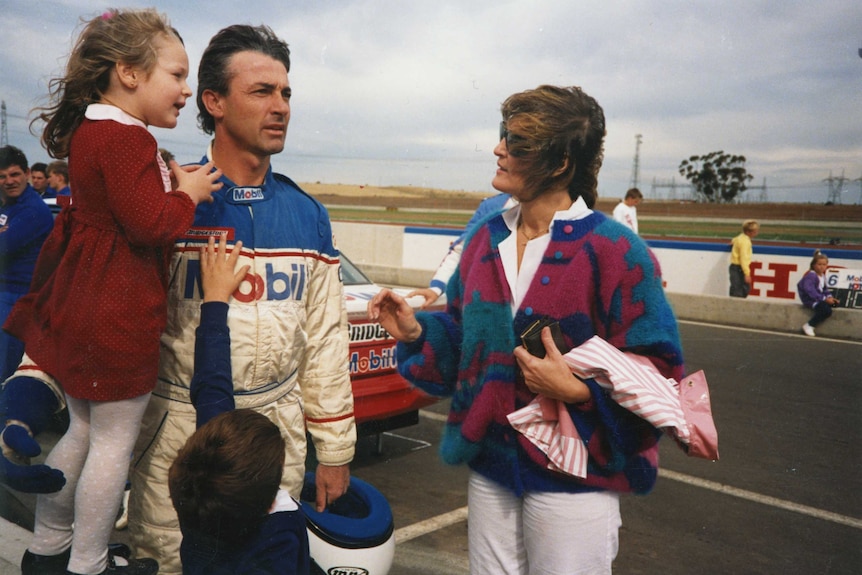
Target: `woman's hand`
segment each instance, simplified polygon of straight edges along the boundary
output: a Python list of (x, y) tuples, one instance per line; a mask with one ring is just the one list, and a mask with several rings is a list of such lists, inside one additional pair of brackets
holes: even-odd
[(207, 247), (201, 248), (200, 258), (201, 276), (201, 284), (204, 292), (203, 302), (221, 301), (227, 303), (230, 297), (244, 279), (249, 269), (250, 265), (245, 265), (238, 271), (234, 271), (242, 248), (242, 241), (237, 241), (231, 252), (226, 255), (226, 234), (220, 234), (218, 246), (216, 250), (214, 237), (210, 235)]
[(368, 302), (368, 320), (376, 321), (395, 339), (400, 342), (410, 343), (419, 338), (422, 332), (421, 324), (416, 320), (413, 308), (407, 303), (405, 299), (390, 289), (384, 288)]
[(556, 399), (568, 403), (583, 403), (590, 400), (591, 396), (589, 387), (581, 380), (574, 375), (555, 345), (549, 327), (544, 327), (541, 333), (541, 338), (546, 350), (546, 356), (541, 359), (531, 354), (522, 346), (515, 348), (514, 355), (523, 374), (525, 382), (530, 391), (551, 399)]

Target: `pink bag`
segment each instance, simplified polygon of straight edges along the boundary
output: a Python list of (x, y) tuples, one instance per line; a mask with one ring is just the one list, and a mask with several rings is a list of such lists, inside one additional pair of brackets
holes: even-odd
[[(596, 336), (562, 356), (575, 375), (583, 379), (591, 378), (608, 391), (615, 402), (670, 435), (687, 455), (713, 460), (718, 460), (718, 434), (712, 418), (710, 399), (706, 378), (702, 370), (683, 378), (681, 383), (662, 376), (648, 358), (619, 350)], [(508, 415), (509, 423), (549, 457), (549, 468), (580, 477), (586, 477), (587, 449), (574, 426), (564, 404), (538, 395), (529, 405)]]
[(702, 370), (684, 377), (679, 387), (680, 404), (685, 416), (685, 420), (689, 430), (689, 442), (687, 446), (681, 442), (679, 442), (688, 455), (713, 460), (719, 460), (718, 447), (718, 434), (712, 416), (709, 392), (704, 372)]

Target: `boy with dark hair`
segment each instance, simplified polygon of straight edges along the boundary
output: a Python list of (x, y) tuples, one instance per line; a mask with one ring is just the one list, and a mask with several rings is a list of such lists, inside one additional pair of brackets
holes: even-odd
[(201, 280), (204, 293), (199, 326), (196, 331), (195, 369), (190, 392), (196, 411), (198, 428), (180, 451), (169, 472), (169, 489), (183, 535), (180, 551), (183, 573), (189, 575), (246, 573), (267, 574), (303, 574), (309, 571), (309, 554), (305, 517), (299, 506), (280, 486), (285, 456), (285, 445), (279, 428), (266, 417), (250, 409), (234, 410), (233, 389), (230, 356), (230, 335), (227, 323), (228, 300), (248, 271), (248, 265), (234, 272), (241, 248), (241, 242), (226, 256), (226, 240), (222, 235), (217, 251), (212, 236), (207, 247), (201, 250)]

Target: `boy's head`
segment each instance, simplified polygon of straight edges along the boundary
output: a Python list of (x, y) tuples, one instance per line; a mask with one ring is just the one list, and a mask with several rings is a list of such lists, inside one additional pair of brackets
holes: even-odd
[(183, 531), (192, 530), (214, 538), (230, 546), (239, 546), (253, 536), (271, 508), (280, 485), (285, 455), (285, 444), (278, 427), (263, 415), (248, 409), (239, 409), (218, 415), (197, 430), (180, 451), (169, 472), (169, 491)]
[(755, 220), (746, 220), (743, 224), (742, 229), (745, 234), (751, 237), (755, 237), (759, 232), (759, 223)]
[(60, 160), (50, 162), (47, 167), (47, 173), (49, 185), (54, 189), (58, 191), (69, 185), (69, 171), (67, 162)]
[(637, 188), (630, 188), (626, 193), (624, 200), (625, 204), (631, 207), (636, 206), (640, 203), (643, 197), (641, 191)]

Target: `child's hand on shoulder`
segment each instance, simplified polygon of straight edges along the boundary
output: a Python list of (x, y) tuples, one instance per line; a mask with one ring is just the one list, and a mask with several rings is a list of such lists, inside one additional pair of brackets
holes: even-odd
[(201, 266), (201, 281), (204, 294), (203, 302), (210, 302), (219, 301), (227, 303), (230, 297), (239, 286), (245, 277), (250, 267), (249, 265), (244, 265), (237, 272), (235, 270), (242, 246), (242, 241), (237, 241), (230, 253), (226, 253), (226, 234), (222, 234), (219, 238), (218, 246), (215, 245), (215, 238), (211, 236), (206, 247), (201, 248), (200, 260)]
[(170, 167), (173, 178), (176, 182), (176, 189), (185, 193), (191, 198), (195, 205), (204, 202), (212, 201), (211, 194), (218, 190), (222, 187), (222, 183), (218, 181), (222, 174), (221, 170), (215, 169), (214, 163), (211, 161), (203, 165), (191, 165), (181, 166), (175, 161), (170, 161)]

